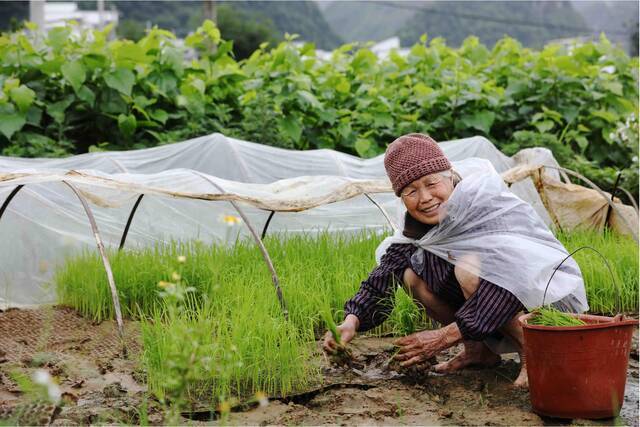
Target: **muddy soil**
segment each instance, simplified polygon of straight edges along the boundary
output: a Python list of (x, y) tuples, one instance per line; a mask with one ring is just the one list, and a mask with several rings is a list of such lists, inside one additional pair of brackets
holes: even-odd
[[(336, 367), (319, 352), (311, 363), (320, 364), (323, 374), (323, 382), (291, 397), (270, 397), (268, 406), (239, 405), (227, 416), (222, 418), (204, 408), (184, 414), (183, 424), (210, 425), (232, 424), (237, 425), (351, 425), (355, 424), (380, 425), (614, 425), (616, 420), (565, 420), (542, 418), (532, 412), (527, 391), (516, 390), (510, 385), (518, 374), (519, 366), (514, 357), (505, 357), (499, 366), (486, 369), (472, 369), (453, 374), (439, 375), (427, 370), (404, 371), (389, 359), (393, 352), (390, 338), (357, 338), (351, 348), (355, 361), (351, 366)], [(140, 341), (138, 328), (135, 322), (127, 322), (126, 333), (127, 354), (125, 358), (113, 321), (95, 324), (67, 308), (55, 307), (35, 310), (10, 310), (0, 314), (0, 417), (28, 425), (84, 425), (88, 424), (139, 423), (141, 414), (147, 414), (150, 424), (162, 424), (163, 418), (159, 404), (146, 396), (145, 376), (139, 365)], [(36, 369), (45, 369), (55, 377), (63, 394), (62, 404), (56, 406), (34, 401), (21, 391), (14, 379), (17, 373), (30, 374)], [(638, 333), (636, 329), (628, 373), (625, 400), (621, 416), (624, 424), (638, 427)], [(443, 361), (452, 356), (456, 348), (437, 358)]]

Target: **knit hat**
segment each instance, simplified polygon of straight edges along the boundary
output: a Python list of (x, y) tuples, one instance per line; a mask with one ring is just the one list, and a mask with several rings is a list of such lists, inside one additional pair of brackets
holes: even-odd
[(412, 182), (426, 175), (446, 170), (451, 169), (451, 164), (435, 141), (427, 135), (416, 133), (412, 133), (399, 137), (389, 145), (386, 151), (384, 161), (385, 168), (391, 182), (395, 194), (399, 197), (403, 188)]

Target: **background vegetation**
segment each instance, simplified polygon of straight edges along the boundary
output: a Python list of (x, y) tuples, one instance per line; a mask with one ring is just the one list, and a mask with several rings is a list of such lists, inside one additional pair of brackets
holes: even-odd
[[(625, 185), (637, 195), (638, 143), (638, 58), (632, 59), (605, 39), (571, 48), (550, 45), (539, 51), (527, 49), (511, 38), (501, 39), (491, 50), (471, 36), (457, 49), (448, 47), (441, 38), (428, 41), (425, 35), (404, 57), (394, 53), (382, 60), (364, 46), (347, 44), (334, 51), (330, 60), (319, 60), (312, 44), (296, 44), (289, 38), (272, 49), (263, 45), (245, 60), (238, 61), (232, 56), (233, 42), (223, 40), (217, 26), (207, 21), (181, 45), (170, 32), (154, 28), (137, 43), (124, 39), (108, 40), (109, 30), (75, 34), (71, 26), (52, 29), (45, 36), (30, 29), (0, 35), (0, 149), (5, 156), (62, 156), (97, 149), (134, 149), (172, 142), (214, 132), (271, 145), (297, 149), (330, 148), (366, 157), (382, 153), (389, 142), (405, 132), (428, 132), (440, 141), (483, 134), (509, 155), (526, 146), (548, 146), (563, 165), (581, 171), (606, 189), (612, 187), (617, 170), (625, 170)], [(186, 49), (197, 55), (195, 59), (185, 60)]]
[[(282, 39), (285, 33), (294, 33), (324, 49), (331, 49), (342, 44), (342, 40), (337, 36), (324, 18), (315, 1), (271, 1), (267, 2), (249, 1), (216, 1), (217, 23), (225, 39), (234, 40), (236, 47), (254, 40), (257, 33), (261, 39), (252, 46), (251, 53), (262, 42)], [(181, 39), (196, 30), (203, 20), (203, 2), (194, 0), (185, 1), (165, 0), (144, 1), (136, 0), (124, 0), (112, 1), (104, 1), (106, 10), (117, 10), (119, 15), (118, 36), (136, 41), (144, 36), (145, 29), (155, 26), (169, 30)], [(0, 29), (4, 31), (18, 27), (22, 21), (29, 18), (29, 1), (1, 1), (0, 6)], [(78, 0), (78, 8), (85, 10), (97, 10), (97, 2), (93, 0)], [(246, 57), (240, 53), (241, 58)]]

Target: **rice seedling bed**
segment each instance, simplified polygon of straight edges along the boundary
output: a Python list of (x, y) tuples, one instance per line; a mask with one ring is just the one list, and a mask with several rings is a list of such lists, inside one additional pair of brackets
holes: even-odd
[[(273, 259), (289, 309), (290, 321), (284, 319), (267, 269), (253, 241), (238, 241), (233, 247), (207, 246), (197, 242), (177, 243), (158, 247), (111, 252), (110, 257), (124, 312), (127, 317), (141, 320), (143, 347), (142, 360), (146, 369), (149, 389), (162, 399), (174, 402), (180, 398), (189, 401), (207, 399), (220, 403), (233, 398), (247, 398), (256, 394), (285, 395), (302, 390), (323, 380), (319, 367), (309, 362), (317, 348), (315, 342), (326, 327), (321, 313), (329, 313), (337, 323), (342, 320), (342, 304), (353, 295), (375, 264), (374, 251), (383, 237), (372, 232), (348, 236), (321, 233), (315, 236), (305, 235), (268, 237), (265, 243)], [(55, 277), (60, 303), (74, 307), (89, 318), (99, 321), (113, 316), (109, 291), (102, 265), (96, 254), (87, 252), (71, 259), (59, 269)], [(600, 235), (584, 232), (559, 236), (569, 250), (585, 245), (594, 246), (610, 260), (617, 284), (621, 286), (622, 311), (638, 312), (638, 248), (632, 240), (614, 235)], [(609, 314), (616, 311), (616, 293), (607, 269), (597, 255), (582, 251), (575, 256), (583, 271), (592, 312)], [(422, 313), (402, 290), (395, 292), (395, 306), (389, 320), (373, 333), (403, 335), (429, 325)]]

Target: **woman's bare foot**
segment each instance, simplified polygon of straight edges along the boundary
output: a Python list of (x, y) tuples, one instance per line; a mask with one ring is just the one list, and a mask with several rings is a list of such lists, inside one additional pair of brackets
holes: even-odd
[(449, 361), (438, 364), (434, 368), (436, 372), (445, 373), (456, 371), (470, 366), (489, 367), (497, 365), (501, 360), (500, 356), (492, 352), (484, 343), (477, 341), (463, 341), (464, 346), (463, 350), (451, 359)]
[(514, 381), (513, 385), (518, 388), (527, 389), (529, 388), (528, 381), (528, 376), (527, 372), (526, 365), (525, 363), (522, 363), (521, 369), (519, 374), (515, 381)]

